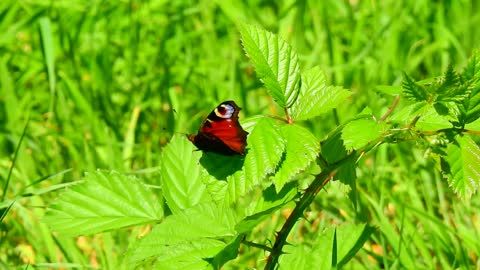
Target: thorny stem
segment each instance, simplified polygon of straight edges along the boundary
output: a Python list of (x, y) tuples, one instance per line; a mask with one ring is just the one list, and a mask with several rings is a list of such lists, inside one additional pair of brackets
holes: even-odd
[(271, 252), (272, 250), (272, 248), (265, 245), (260, 244), (248, 241), (243, 241), (241, 242), (247, 246), (249, 246), (259, 248), (263, 250)]
[(399, 94), (395, 99), (393, 103), (389, 108), (387, 112), (382, 116), (379, 122), (382, 122), (386, 120), (387, 118), (393, 111), (396, 107), (400, 99), (400, 98)]
[(282, 253), (283, 246), (287, 243), (286, 239), (295, 224), (300, 217), (302, 217), (305, 210), (313, 201), (319, 191), (323, 189), (326, 184), (332, 179), (342, 165), (357, 154), (353, 153), (334, 164), (331, 164), (318, 175), (316, 177), (296, 204), (296, 206), (289, 216), (281, 229), (277, 234), (273, 247), (267, 259), (267, 263), (264, 269), (267, 270), (271, 270), (275, 268)]

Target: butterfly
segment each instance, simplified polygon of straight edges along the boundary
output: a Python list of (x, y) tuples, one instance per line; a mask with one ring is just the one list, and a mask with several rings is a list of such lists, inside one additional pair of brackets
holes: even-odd
[(238, 114), (241, 109), (236, 105), (234, 101), (224, 101), (213, 110), (204, 121), (197, 134), (188, 134), (187, 138), (199, 149), (206, 152), (213, 152), (224, 155), (244, 155), (247, 144), (246, 140), (248, 132), (245, 131), (240, 125), (238, 121)]

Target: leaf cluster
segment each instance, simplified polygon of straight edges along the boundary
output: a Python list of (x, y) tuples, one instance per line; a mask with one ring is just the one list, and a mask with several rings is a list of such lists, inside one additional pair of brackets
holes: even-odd
[[(324, 74), (318, 66), (302, 72), (295, 49), (279, 36), (253, 25), (239, 24), (244, 48), (267, 92), (286, 114), (282, 120), (261, 116), (248, 119), (242, 124), (249, 127), (248, 150), (245, 156), (226, 157), (212, 153), (201, 153), (183, 136), (174, 136), (163, 150), (160, 162), (161, 185), (158, 190), (147, 186), (134, 177), (114, 172), (97, 171), (86, 175), (83, 182), (70, 188), (51, 206), (45, 221), (57, 232), (76, 235), (93, 233), (137, 225), (157, 223), (149, 234), (132, 244), (123, 262), (130, 267), (150, 265), (155, 269), (218, 269), (238, 256), (242, 244), (254, 246), (269, 252), (266, 269), (304, 265), (342, 266), (350, 260), (375, 231), (368, 224), (346, 225), (319, 233), (309, 246), (302, 244), (288, 247), (287, 236), (323, 187), (332, 179), (339, 180), (350, 188), (349, 196), (355, 205), (356, 200), (355, 166), (362, 156), (379, 145), (413, 139), (431, 142), (429, 136), (442, 136), (447, 139), (447, 144), (438, 145), (431, 143), (430, 147), (439, 155), (444, 173), (449, 176), (450, 186), (463, 198), (469, 198), (480, 184), (480, 150), (468, 133), (467, 126), (474, 126), (480, 112), (479, 58), (474, 55), (463, 71), (457, 74), (451, 66), (442, 77), (428, 82), (416, 82), (406, 74), (403, 86), (403, 96), (412, 102), (397, 112), (392, 109), (378, 121), (368, 109), (335, 130), (322, 142), (299, 122), (306, 120), (314, 121), (318, 116), (338, 107), (350, 97), (350, 91), (337, 86), (328, 85)], [(287, 206), (294, 208), (281, 229), (264, 242), (272, 241), (272, 246), (250, 242), (251, 232), (262, 222), (278, 210)], [(326, 254), (325, 258), (318, 259), (313, 253), (320, 250)]]
[(480, 70), (478, 54), (474, 53), (464, 69), (459, 73), (455, 71), (451, 64), (443, 76), (429, 80), (419, 82), (415, 82), (410, 76), (404, 73), (403, 90), (404, 96), (416, 103), (425, 103), (433, 107), (438, 115), (450, 115), (455, 119), (451, 122), (457, 127), (463, 128), (467, 124), (471, 123), (478, 119), (480, 115), (479, 97), (480, 85)]
[[(403, 85), (403, 95), (413, 102), (394, 118), (398, 121), (414, 120), (410, 126), (411, 129), (417, 128), (422, 131), (427, 131), (424, 135), (436, 137), (435, 142), (430, 144), (433, 153), (437, 153), (438, 161), (447, 180), (452, 189), (463, 199), (469, 199), (477, 190), (480, 183), (480, 149), (469, 134), (479, 134), (478, 123), (480, 112), (480, 60), (477, 52), (475, 52), (461, 71), (457, 73), (450, 64), (443, 76), (430, 80), (416, 82), (406, 74)], [(403, 113), (409, 109), (409, 114)], [(435, 143), (441, 141), (445, 143)]]

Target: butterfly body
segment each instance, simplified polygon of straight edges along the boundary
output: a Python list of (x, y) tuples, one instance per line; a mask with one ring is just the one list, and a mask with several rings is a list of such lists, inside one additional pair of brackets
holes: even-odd
[(236, 105), (234, 101), (225, 101), (216, 107), (207, 117), (200, 128), (197, 134), (190, 134), (186, 137), (199, 149), (206, 152), (213, 152), (224, 155), (244, 155), (247, 144), (246, 140), (248, 132), (244, 131), (238, 121), (238, 114), (241, 109)]

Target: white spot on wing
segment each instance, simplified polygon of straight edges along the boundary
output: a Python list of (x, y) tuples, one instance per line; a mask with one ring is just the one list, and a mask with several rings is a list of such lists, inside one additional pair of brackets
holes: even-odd
[(223, 104), (219, 106), (220, 107), (221, 107), (226, 111), (222, 114), (218, 109), (218, 106), (217, 109), (216, 107), (214, 111), (217, 117), (223, 118), (226, 119), (231, 118), (235, 110), (234, 107), (228, 104)]

